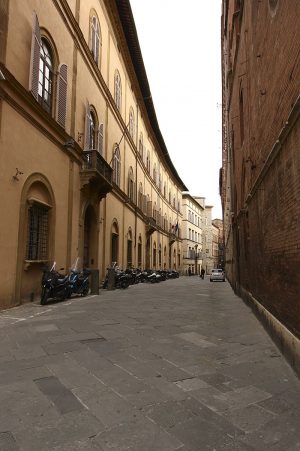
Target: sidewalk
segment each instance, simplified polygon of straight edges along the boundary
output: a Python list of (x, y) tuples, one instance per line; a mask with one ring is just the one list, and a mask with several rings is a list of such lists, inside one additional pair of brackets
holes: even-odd
[(197, 277), (182, 277), (157, 284), (141, 284), (125, 290), (104, 291), (98, 296), (92, 296), (44, 306), (29, 304), (0, 313), (0, 451), (7, 451), (197, 451), (249, 451), (253, 450), (292, 451), (300, 450), (300, 382), (283, 358), (251, 311), (232, 291), (228, 283), (210, 283), (207, 276), (204, 281)]

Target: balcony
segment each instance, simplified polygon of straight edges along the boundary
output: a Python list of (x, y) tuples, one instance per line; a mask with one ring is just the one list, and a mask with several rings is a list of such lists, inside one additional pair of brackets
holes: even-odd
[(100, 198), (104, 198), (112, 189), (112, 180), (113, 170), (111, 167), (100, 154), (97, 150), (93, 149), (94, 150), (85, 151), (83, 152), (84, 156), (84, 162), (82, 168), (80, 172), (81, 186), (81, 190), (87, 192), (87, 194), (97, 194)]
[(170, 247), (176, 240), (176, 237), (175, 233), (171, 232), (169, 234), (169, 243)]
[(148, 217), (150, 216), (146, 217), (146, 232), (148, 236), (149, 236), (157, 230), (157, 225), (155, 219), (152, 217)]

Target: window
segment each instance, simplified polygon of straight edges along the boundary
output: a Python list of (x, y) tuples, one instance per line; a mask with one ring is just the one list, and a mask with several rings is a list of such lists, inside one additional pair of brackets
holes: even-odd
[(103, 124), (98, 125), (98, 121), (96, 113), (94, 108), (87, 103), (86, 110), (85, 138), (84, 148), (86, 151), (97, 150), (103, 156), (104, 140), (104, 128)]
[(163, 194), (166, 199), (166, 195), (167, 189), (166, 182), (164, 183)]
[[(68, 69), (66, 64), (60, 64), (58, 67), (58, 55), (53, 53), (55, 48), (54, 44), (50, 44), (49, 38), (43, 37), (42, 38), (38, 18), (35, 12), (33, 14), (33, 20), (30, 67), (29, 88), (34, 97), (48, 113), (55, 113), (55, 117), (58, 123), (65, 129), (67, 98), (67, 75)], [(57, 73), (56, 90), (56, 108), (54, 108), (54, 100), (53, 95), (54, 91), (54, 74)]]
[(139, 142), (139, 153), (142, 159), (143, 159), (143, 136), (141, 132)]
[(135, 187), (134, 176), (132, 167), (129, 168), (128, 177), (128, 195), (129, 199), (133, 202), (135, 201)]
[(47, 260), (48, 256), (48, 241), (49, 219), (49, 208), (39, 204), (35, 203), (29, 207), (28, 214), (28, 228), (27, 239), (26, 260)]
[(142, 183), (139, 184), (138, 201), (138, 206), (142, 211), (143, 209), (143, 187)]
[(44, 38), (41, 39), (40, 54), (39, 71), (38, 94), (38, 100), (41, 105), (44, 109), (50, 113), (52, 108), (52, 95), (53, 73), (53, 58), (51, 50), (49, 45)]
[(154, 163), (153, 172), (153, 179), (156, 184), (157, 172), (156, 167), (156, 163)]
[(135, 121), (133, 108), (131, 106), (129, 114), (129, 133), (133, 140), (134, 140), (135, 128)]
[(117, 144), (114, 150), (113, 161), (113, 180), (119, 187), (120, 185), (120, 176), (121, 164), (120, 151), (118, 146)]
[(147, 155), (146, 166), (149, 173), (150, 173), (151, 169), (150, 155), (150, 151), (148, 149)]
[(114, 85), (114, 99), (118, 110), (121, 111), (121, 102), (122, 92), (121, 79), (120, 75), (118, 71), (115, 72)]
[(91, 20), (91, 28), (90, 32), (91, 40), (91, 51), (94, 59), (97, 65), (99, 65), (100, 55), (100, 46), (101, 42), (100, 27), (98, 19), (96, 16), (93, 16)]
[(89, 141), (88, 146), (90, 150), (95, 149), (96, 143), (95, 145), (96, 140), (95, 133), (96, 125), (95, 121), (95, 117), (92, 111), (90, 111), (89, 122), (88, 127), (89, 125)]

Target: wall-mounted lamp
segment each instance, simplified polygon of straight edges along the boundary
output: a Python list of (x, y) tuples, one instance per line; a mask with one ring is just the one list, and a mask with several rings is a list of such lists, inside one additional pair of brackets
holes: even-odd
[(80, 143), (82, 139), (82, 138), (84, 135), (84, 133), (82, 132), (78, 132), (77, 137), (77, 142)]
[(13, 175), (12, 179), (16, 181), (20, 181), (19, 180), (18, 176), (20, 175), (24, 175), (22, 174), (24, 173), (18, 170), (20, 169), (16, 168), (16, 173), (17, 174)]

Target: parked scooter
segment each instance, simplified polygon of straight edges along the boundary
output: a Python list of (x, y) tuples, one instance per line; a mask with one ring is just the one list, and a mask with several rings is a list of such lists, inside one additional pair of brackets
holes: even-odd
[(69, 299), (73, 294), (78, 294), (82, 296), (86, 296), (89, 292), (89, 278), (91, 271), (87, 269), (80, 270), (78, 266), (79, 266), (79, 258), (76, 259), (70, 270), (69, 279), (68, 295)]
[[(115, 288), (121, 288), (123, 289), (128, 288), (131, 282), (131, 275), (121, 270), (117, 267), (115, 265), (114, 269), (115, 273)], [(104, 289), (108, 287), (108, 270), (104, 281), (102, 287)]]
[[(69, 286), (69, 275), (64, 275), (56, 271), (56, 262), (54, 262), (51, 268), (45, 268), (43, 272), (42, 280), (41, 284), (42, 286), (41, 297), (40, 301), (41, 305), (45, 305), (49, 299), (54, 299), (63, 300), (67, 298)], [(60, 270), (64, 270), (64, 268), (60, 268)]]

